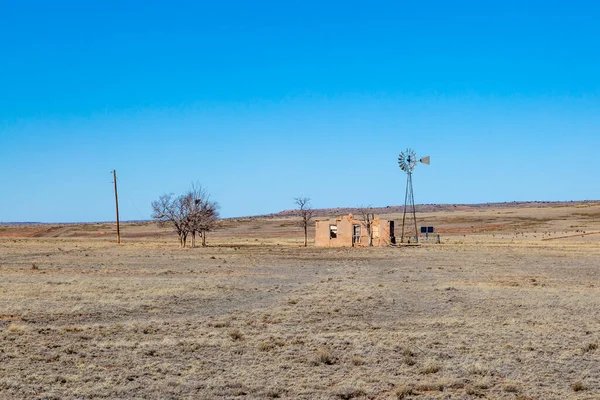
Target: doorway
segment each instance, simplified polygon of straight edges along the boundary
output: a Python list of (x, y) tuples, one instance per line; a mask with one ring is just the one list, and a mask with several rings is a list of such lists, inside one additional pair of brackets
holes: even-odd
[(361, 233), (361, 226), (359, 225), (353, 225), (353, 229), (352, 244), (353, 248), (356, 244), (360, 243)]

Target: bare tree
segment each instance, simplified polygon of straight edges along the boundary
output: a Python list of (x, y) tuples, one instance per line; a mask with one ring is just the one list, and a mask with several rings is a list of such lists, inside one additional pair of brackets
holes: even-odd
[(201, 217), (199, 227), (199, 231), (202, 237), (202, 247), (206, 246), (206, 237), (207, 233), (213, 230), (217, 227), (218, 223), (219, 215), (219, 205), (217, 202), (208, 200), (202, 204), (201, 211)]
[(161, 196), (157, 201), (152, 202), (152, 218), (158, 221), (162, 225), (170, 223), (178, 235), (180, 243), (180, 247), (185, 247), (187, 242), (187, 237), (191, 232), (191, 247), (195, 247), (196, 243), (196, 234), (200, 234), (202, 238), (202, 245), (206, 246), (206, 232), (214, 229), (218, 221), (219, 213), (218, 211), (219, 207), (218, 202), (210, 200), (210, 195), (198, 184), (192, 184), (190, 190), (185, 194), (175, 198), (170, 194)]
[(219, 205), (216, 201), (212, 201), (207, 191), (197, 183), (192, 185), (189, 191), (186, 195), (190, 209), (188, 220), (188, 226), (189, 230), (192, 235), (192, 247), (195, 247), (195, 237), (197, 232), (202, 237), (202, 247), (206, 246), (206, 233), (215, 229), (217, 225), (219, 216)]
[(301, 225), (304, 230), (304, 246), (307, 247), (308, 230), (308, 226), (310, 221), (313, 217), (314, 211), (311, 206), (310, 201), (311, 199), (307, 197), (294, 197), (294, 202), (299, 208), (301, 220)]
[(371, 206), (361, 206), (357, 208), (357, 209), (363, 219), (367, 232), (369, 239), (369, 246), (372, 247), (373, 245), (373, 226), (374, 214)]
[(207, 196), (206, 191), (198, 184), (192, 183), (190, 190), (185, 194), (186, 202), (186, 206), (188, 209), (188, 214), (186, 222), (188, 231), (191, 233), (191, 247), (196, 247), (196, 234), (199, 233), (199, 224), (201, 204)]
[(199, 200), (195, 198), (193, 190), (191, 190), (183, 196), (185, 200), (186, 214), (186, 218), (185, 222), (186, 226), (186, 229), (191, 236), (191, 240), (190, 247), (194, 248), (196, 241), (196, 235), (198, 232), (195, 222), (197, 218), (199, 206), (198, 205)]
[(187, 209), (188, 209), (185, 196), (181, 196), (174, 198), (172, 193), (170, 194), (162, 195), (159, 199), (151, 203), (153, 211), (152, 214), (152, 218), (158, 221), (158, 223), (162, 226), (169, 223), (172, 224), (175, 231), (178, 235), (179, 241), (182, 248), (186, 246), (188, 232), (187, 217)]

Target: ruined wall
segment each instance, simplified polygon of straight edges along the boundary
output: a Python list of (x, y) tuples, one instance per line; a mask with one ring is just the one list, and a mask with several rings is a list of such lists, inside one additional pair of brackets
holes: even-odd
[[(345, 247), (352, 247), (352, 241), (353, 217), (350, 215), (341, 218), (316, 222), (315, 245), (318, 246)], [(336, 237), (332, 238), (330, 228), (331, 224), (337, 227)]]
[[(316, 246), (338, 247), (363, 247), (369, 245), (369, 237), (367, 231), (366, 225), (363, 221), (355, 219), (353, 215), (351, 214), (340, 218), (316, 222), (315, 243)], [(373, 246), (384, 246), (392, 244), (390, 236), (390, 220), (382, 220), (377, 217), (372, 221), (373, 235)], [(354, 225), (359, 225), (361, 232), (360, 238), (357, 242), (353, 243)], [(336, 237), (332, 237), (330, 228), (334, 224), (337, 228)]]

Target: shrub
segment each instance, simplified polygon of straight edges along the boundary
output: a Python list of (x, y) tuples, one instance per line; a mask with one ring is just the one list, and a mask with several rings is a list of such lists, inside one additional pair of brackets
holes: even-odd
[(400, 385), (396, 390), (396, 397), (399, 399), (403, 399), (414, 394), (413, 390), (410, 386), (406, 385)]
[(280, 390), (276, 388), (272, 388), (267, 390), (266, 395), (269, 398), (281, 398), (281, 390)]
[(366, 361), (361, 357), (357, 355), (353, 355), (351, 360), (353, 365), (358, 366), (365, 365), (366, 363)]
[(505, 392), (512, 393), (518, 393), (519, 391), (519, 389), (517, 385), (510, 383), (503, 385), (503, 387), (502, 387)]
[(274, 344), (272, 342), (268, 341), (260, 341), (257, 346), (258, 350), (261, 351), (265, 352), (270, 350), (274, 348)]
[(582, 349), (584, 353), (586, 352), (590, 352), (595, 350), (598, 348), (598, 344), (596, 343), (590, 343), (585, 346), (584, 345), (583, 349)]
[(421, 369), (421, 373), (424, 374), (431, 374), (439, 372), (441, 368), (438, 364), (434, 362), (430, 362)]
[(423, 383), (419, 384), (416, 388), (416, 390), (423, 391), (443, 391), (445, 387), (446, 386), (444, 382), (440, 381), (441, 382)]
[(342, 389), (335, 395), (340, 399), (347, 400), (366, 395), (365, 391), (361, 389), (359, 389), (352, 387), (346, 387)]
[(243, 339), (243, 335), (242, 332), (237, 329), (233, 329), (235, 330), (229, 331), (229, 336), (230, 336), (232, 340), (237, 341)]
[(218, 321), (213, 324), (209, 324), (209, 326), (211, 326), (217, 328), (229, 327), (230, 326), (230, 322), (228, 321)]
[(317, 352), (313, 361), (313, 364), (318, 365), (320, 364), (331, 365), (335, 363), (335, 359), (332, 352), (330, 348), (326, 347), (321, 347)]
[(470, 396), (482, 397), (483, 395), (483, 393), (478, 390), (474, 387), (473, 386), (469, 386), (465, 389), (465, 393)]
[(14, 323), (10, 323), (7, 328), (7, 331), (12, 334), (20, 334), (24, 333), (25, 329), (25, 328), (23, 325)]

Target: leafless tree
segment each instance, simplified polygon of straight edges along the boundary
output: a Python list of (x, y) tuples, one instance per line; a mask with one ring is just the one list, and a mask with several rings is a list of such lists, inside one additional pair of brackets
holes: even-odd
[(202, 208), (202, 213), (203, 217), (200, 226), (200, 230), (202, 237), (202, 247), (206, 246), (206, 237), (207, 233), (217, 228), (218, 227), (219, 211), (219, 203), (212, 201), (207, 201)]
[(357, 208), (357, 209), (363, 219), (367, 232), (369, 239), (369, 246), (372, 247), (373, 245), (373, 226), (374, 214), (371, 206), (361, 206)]
[(178, 235), (181, 248), (185, 247), (187, 240), (188, 231), (187, 218), (188, 214), (185, 196), (181, 196), (174, 198), (172, 193), (163, 195), (157, 200), (151, 203), (153, 211), (152, 214), (152, 218), (158, 221), (159, 224), (163, 226), (169, 223), (173, 225), (175, 231)]
[(196, 233), (202, 237), (202, 245), (206, 246), (206, 232), (213, 230), (218, 222), (219, 212), (218, 213), (219, 206), (217, 202), (210, 199), (210, 195), (198, 184), (192, 184), (190, 190), (185, 194), (175, 198), (173, 194), (163, 195), (156, 201), (152, 202), (152, 218), (158, 221), (162, 225), (171, 223), (179, 237), (180, 247), (185, 247), (187, 243), (187, 238), (190, 233), (192, 234), (191, 247), (195, 247), (195, 243)]
[(201, 217), (200, 212), (201, 208), (201, 204), (207, 196), (206, 191), (200, 186), (193, 183), (189, 191), (184, 195), (186, 199), (186, 205), (188, 209), (188, 214), (186, 222), (188, 231), (191, 233), (191, 247), (195, 247), (196, 234), (199, 233), (199, 221)]
[(304, 246), (307, 247), (308, 235), (308, 226), (310, 221), (313, 217), (314, 211), (311, 206), (310, 201), (311, 199), (307, 197), (294, 197), (294, 202), (299, 208), (301, 219), (301, 225), (304, 230)]
[(192, 236), (192, 247), (195, 247), (195, 237), (197, 232), (202, 237), (202, 247), (206, 246), (206, 233), (215, 229), (217, 225), (219, 216), (219, 205), (216, 201), (212, 201), (208, 192), (197, 183), (192, 185), (186, 196), (189, 207), (188, 228)]

